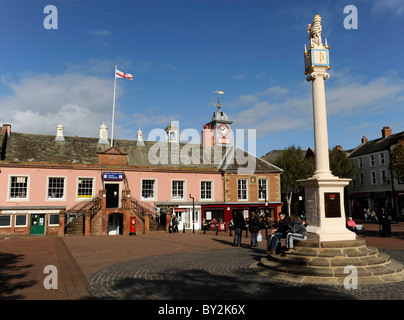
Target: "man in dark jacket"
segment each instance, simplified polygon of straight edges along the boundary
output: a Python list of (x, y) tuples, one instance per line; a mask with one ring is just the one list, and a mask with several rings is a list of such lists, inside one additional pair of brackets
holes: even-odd
[(267, 253), (271, 255), (272, 255), (276, 254), (276, 250), (281, 238), (286, 238), (286, 233), (290, 230), (291, 226), (291, 222), (290, 217), (286, 216), (282, 211), (279, 215), (278, 228), (273, 230), (273, 233), (271, 237), (269, 247)]
[(242, 229), (245, 229), (245, 223), (244, 218), (241, 212), (237, 210), (234, 215), (233, 220), (235, 232), (234, 242), (233, 245), (236, 246), (240, 247), (241, 245), (241, 237)]
[(258, 242), (257, 240), (258, 232), (260, 228), (260, 220), (258, 216), (255, 212), (256, 211), (252, 211), (251, 216), (249, 220), (249, 230), (251, 234), (251, 242), (250, 247), (258, 247)]
[(286, 238), (286, 245), (287, 251), (286, 249), (285, 253), (290, 253), (294, 251), (293, 249), (294, 245), (293, 241), (295, 240), (300, 241), (304, 241), (307, 239), (306, 228), (298, 215), (293, 215), (291, 220), (292, 222), (291, 228), (289, 232), (287, 233)]

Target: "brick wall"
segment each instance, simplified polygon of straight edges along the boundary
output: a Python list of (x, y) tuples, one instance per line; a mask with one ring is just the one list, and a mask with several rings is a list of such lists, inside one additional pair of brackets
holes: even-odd
[(248, 202), (252, 202), (261, 201), (258, 198), (258, 180), (262, 179), (266, 179), (268, 182), (268, 202), (273, 201), (281, 202), (280, 181), (280, 174), (261, 174), (243, 175), (239, 175), (235, 173), (225, 173), (224, 178), (224, 184), (225, 202), (238, 202), (238, 179), (248, 179)]

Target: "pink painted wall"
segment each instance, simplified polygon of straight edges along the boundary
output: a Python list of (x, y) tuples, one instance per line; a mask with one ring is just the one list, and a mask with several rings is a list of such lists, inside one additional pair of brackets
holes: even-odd
[[(14, 168), (2, 167), (0, 174), (0, 207), (24, 207), (43, 206), (47, 207), (58, 206), (64, 206), (68, 209), (80, 202), (77, 198), (78, 177), (94, 178), (95, 184), (94, 195), (98, 196), (98, 191), (102, 189), (102, 170), (81, 170), (59, 169), (27, 168)], [(172, 200), (171, 193), (172, 180), (185, 180), (185, 187), (184, 191), (185, 197), (184, 201), (192, 201), (188, 194), (192, 194), (196, 201), (200, 201), (200, 189), (201, 181), (213, 181), (213, 187), (212, 193), (213, 197), (212, 201), (224, 201), (223, 180), (220, 173), (210, 174), (196, 173), (191, 171), (186, 173), (141, 172), (125, 171), (131, 191), (132, 197), (141, 201), (141, 193), (142, 179), (156, 179), (157, 181), (155, 201), (174, 201), (179, 202), (182, 200)], [(29, 176), (28, 196), (27, 200), (18, 200), (8, 199), (10, 184), (10, 176)], [(65, 199), (47, 199), (48, 188), (47, 187), (48, 177), (65, 177)], [(144, 202), (154, 203), (154, 200), (148, 200)], [(121, 182), (121, 191), (124, 187), (123, 181)]]
[(189, 173), (171, 173), (149, 172), (132, 172), (126, 171), (125, 173), (128, 179), (132, 197), (145, 202), (153, 202), (153, 200), (142, 200), (141, 193), (142, 179), (149, 179), (151, 180), (156, 179), (157, 201), (174, 201), (179, 202), (182, 200), (172, 200), (172, 180), (184, 180), (184, 194), (185, 196), (183, 201), (193, 201), (189, 196), (191, 194), (195, 199), (195, 201), (200, 201), (201, 191), (201, 181), (213, 181), (213, 186), (212, 195), (213, 199), (210, 201), (224, 201), (223, 179), (220, 173), (212, 174), (204, 174), (191, 172)]
[[(2, 167), (0, 175), (0, 184), (2, 187), (0, 194), (0, 206), (16, 207), (37, 206), (65, 206), (69, 208), (78, 203), (77, 196), (78, 177), (94, 178), (95, 184), (95, 196), (102, 186), (100, 170), (77, 170), (55, 169), (23, 168), (6, 168)], [(8, 199), (10, 186), (10, 176), (29, 176), (28, 187), (28, 200), (22, 199), (15, 200), (13, 199)], [(65, 195), (64, 199), (47, 199), (48, 187), (48, 177), (65, 177)]]

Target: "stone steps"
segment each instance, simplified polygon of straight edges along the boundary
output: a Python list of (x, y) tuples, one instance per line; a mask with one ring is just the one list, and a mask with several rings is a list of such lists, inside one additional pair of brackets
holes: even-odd
[(367, 248), (363, 240), (345, 242), (342, 241), (335, 243), (304, 242), (296, 244), (295, 251), (289, 254), (282, 254), (270, 256), (261, 259), (260, 266), (284, 275), (291, 277), (296, 280), (299, 276), (301, 281), (310, 282), (321, 282), (322, 280), (328, 283), (342, 284), (345, 278), (352, 273), (352, 267), (355, 267), (359, 283), (370, 284), (382, 283), (400, 280), (404, 282), (404, 267), (401, 263), (391, 259), (389, 255), (383, 253), (374, 248)]
[(67, 226), (65, 236), (70, 236), (83, 235), (84, 233), (84, 216), (82, 215), (78, 217)]

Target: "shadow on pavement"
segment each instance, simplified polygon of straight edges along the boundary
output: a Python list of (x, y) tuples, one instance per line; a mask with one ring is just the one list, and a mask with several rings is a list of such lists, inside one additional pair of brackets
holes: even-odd
[(27, 270), (33, 266), (31, 265), (19, 265), (22, 261), (24, 256), (7, 253), (0, 252), (0, 300), (10, 300), (23, 299), (24, 297), (23, 295), (14, 293), (17, 290), (21, 290), (32, 286), (38, 282), (34, 280), (26, 281), (21, 280), (27, 276)]
[[(323, 287), (319, 285), (304, 285), (294, 286), (287, 283), (271, 282), (262, 282), (249, 271), (244, 271), (242, 275), (237, 276), (221, 275), (212, 274), (204, 270), (191, 270), (187, 271), (173, 272), (164, 279), (153, 279), (155, 280), (126, 278), (111, 283), (109, 288), (98, 288), (99, 292), (104, 292), (104, 294), (98, 295), (98, 299), (105, 299), (112, 300), (117, 299), (122, 300), (289, 300), (293, 299), (306, 300), (324, 300), (353, 299), (352, 295), (337, 292), (329, 287)], [(106, 294), (105, 290), (110, 291), (110, 294)], [(119, 291), (119, 296), (113, 293)]]

